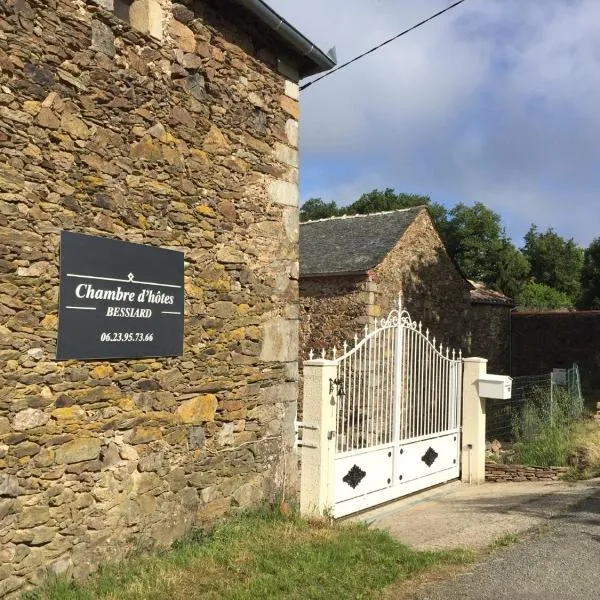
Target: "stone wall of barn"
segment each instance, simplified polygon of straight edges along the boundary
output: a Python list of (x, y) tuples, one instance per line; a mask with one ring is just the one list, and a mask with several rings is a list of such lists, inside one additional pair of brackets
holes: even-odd
[(422, 321), (424, 328), (428, 328), (437, 341), (456, 349), (462, 348), (463, 352), (468, 352), (470, 299), (468, 284), (458, 271), (446, 252), (443, 242), (436, 230), (426, 210), (422, 210), (408, 228), (398, 243), (378, 266), (374, 268), (372, 277), (377, 284), (377, 292), (375, 297), (376, 313), (383, 317), (397, 306), (399, 292), (402, 292), (404, 306), (409, 312), (413, 320)]
[(511, 320), (511, 375), (516, 376), (550, 373), (554, 368), (569, 369), (574, 363), (578, 364), (585, 398), (591, 405), (600, 399), (600, 311), (530, 312), (514, 311)]
[(470, 355), (483, 357), (488, 359), (487, 372), (497, 374), (510, 374), (510, 347), (511, 305), (491, 304), (473, 302), (470, 311)]
[(300, 282), (300, 338), (301, 358), (306, 360), (311, 349), (319, 356), (322, 349), (329, 351), (335, 346), (340, 351), (345, 341), (352, 342), (355, 335), (362, 337), (365, 325), (370, 324), (377, 313), (377, 309), (374, 305), (375, 299), (374, 291), (377, 286), (370, 281), (367, 276), (357, 276), (303, 277)]
[(386, 316), (398, 304), (398, 294), (402, 292), (404, 306), (414, 320), (421, 321), (439, 341), (466, 352), (470, 350), (470, 303), (469, 286), (448, 256), (442, 241), (427, 212), (423, 210), (409, 227), (401, 239), (380, 264), (367, 274), (318, 277), (302, 277), (300, 284), (301, 320), (301, 333), (300, 338), (301, 356), (305, 358), (310, 350), (341, 348), (345, 340), (352, 341), (355, 335), (363, 337), (365, 324), (371, 325), (375, 319)]
[[(275, 498), (294, 482), (293, 433), (298, 383), (298, 161), (298, 88), (293, 66), (267, 32), (249, 16), (239, 20), (226, 2), (198, 1), (184, 5), (150, 0), (103, 2), (103, 6), (76, 0), (6, 0), (0, 7), (0, 596), (12, 597), (39, 581), (45, 570), (85, 577), (102, 560), (117, 558), (139, 543), (166, 545), (194, 525), (218, 516), (230, 508)], [(182, 357), (100, 362), (55, 360), (58, 296), (59, 234), (62, 229), (179, 250), (185, 253), (185, 339)]]

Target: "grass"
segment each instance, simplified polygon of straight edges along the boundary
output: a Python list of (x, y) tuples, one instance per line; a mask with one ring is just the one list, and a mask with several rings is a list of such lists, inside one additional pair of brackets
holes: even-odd
[(515, 454), (514, 461), (519, 464), (542, 467), (567, 466), (570, 453), (574, 450), (574, 443), (571, 425), (553, 425), (545, 424), (540, 426), (537, 432), (526, 440), (515, 442), (514, 447)]
[(575, 423), (572, 430), (573, 444), (576, 452), (583, 457), (584, 463), (583, 467), (571, 469), (574, 473), (569, 473), (572, 478), (585, 479), (600, 476), (600, 422), (591, 419)]
[(500, 537), (495, 540), (492, 545), (492, 550), (495, 549), (509, 547), (519, 542), (520, 540), (519, 535), (512, 533), (508, 533)]
[(257, 511), (236, 515), (216, 526), (210, 536), (199, 533), (190, 536), (167, 551), (137, 555), (119, 563), (105, 566), (84, 585), (63, 579), (48, 580), (37, 590), (24, 595), (23, 600), (90, 600), (94, 599), (127, 600), (254, 600), (262, 598), (289, 600), (365, 599), (376, 598), (381, 590), (395, 581), (408, 579), (435, 567), (467, 563), (473, 561), (473, 553), (462, 550), (440, 551), (417, 551), (399, 543), (386, 532), (360, 524), (330, 524), (324, 521), (308, 521), (295, 515), (286, 518), (278, 509), (263, 508)]
[(515, 440), (514, 449), (514, 461), (520, 464), (544, 467), (568, 465), (570, 457), (576, 449), (576, 431), (581, 413), (581, 402), (571, 395), (567, 389), (555, 386), (553, 395), (550, 395), (550, 390), (533, 386), (527, 393), (527, 399), (521, 411), (513, 420), (512, 427)]

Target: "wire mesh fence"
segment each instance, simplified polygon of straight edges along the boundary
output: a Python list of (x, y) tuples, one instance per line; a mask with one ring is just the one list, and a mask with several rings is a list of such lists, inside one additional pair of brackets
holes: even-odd
[(559, 370), (543, 375), (517, 377), (513, 379), (511, 398), (507, 400), (488, 402), (487, 410), (486, 436), (488, 440), (497, 439), (502, 442), (531, 439), (542, 426), (571, 423), (582, 415), (584, 406), (578, 366), (574, 364), (570, 369)]

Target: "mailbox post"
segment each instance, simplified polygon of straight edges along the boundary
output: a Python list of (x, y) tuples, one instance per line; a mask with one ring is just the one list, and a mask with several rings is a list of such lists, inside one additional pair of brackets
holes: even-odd
[(485, 478), (486, 399), (510, 399), (512, 390), (512, 378), (508, 376), (496, 375), (487, 373), (487, 359), (474, 357), (464, 359), (463, 384), (463, 406), (461, 468), (461, 481), (471, 483), (483, 483)]

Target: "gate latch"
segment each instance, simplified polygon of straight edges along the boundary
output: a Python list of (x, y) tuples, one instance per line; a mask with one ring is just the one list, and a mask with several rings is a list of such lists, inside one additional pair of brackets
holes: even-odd
[(329, 431), (328, 430), (327, 437), (328, 440), (332, 440), (335, 436), (335, 431), (331, 430), (333, 431)]

